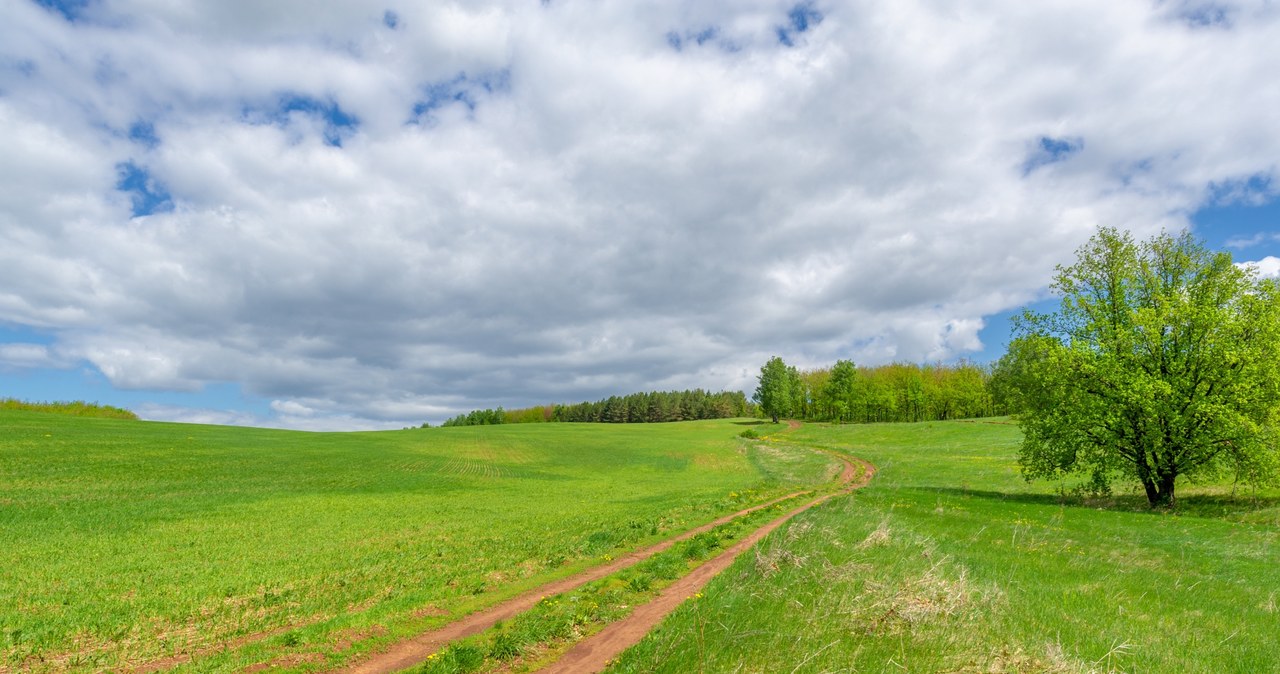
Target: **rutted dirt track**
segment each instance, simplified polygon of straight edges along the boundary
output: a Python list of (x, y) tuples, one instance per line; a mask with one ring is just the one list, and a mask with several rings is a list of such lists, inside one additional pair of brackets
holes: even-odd
[[(629, 567), (665, 550), (677, 543), (726, 523), (736, 518), (803, 495), (809, 492), (795, 492), (722, 517), (646, 548), (622, 556), (605, 565), (591, 568), (569, 577), (543, 585), (484, 610), (463, 617), (456, 621), (399, 643), (363, 662), (338, 671), (348, 674), (387, 674), (400, 671), (422, 662), (449, 642), (483, 632), (498, 622), (506, 620), (532, 608), (543, 597), (562, 593)], [(171, 669), (188, 662), (195, 657), (204, 656), (262, 640), (305, 624), (299, 623), (242, 637), (228, 644), (221, 644), (187, 653), (135, 665), (125, 670), (132, 674), (144, 674)], [(847, 479), (843, 472), (840, 479)]]
[[(676, 609), (685, 599), (701, 590), (709, 581), (729, 566), (737, 557), (794, 516), (827, 500), (837, 494), (829, 494), (807, 503), (770, 522), (662, 591), (656, 599), (639, 607), (628, 617), (611, 624), (595, 635), (579, 642), (557, 661), (538, 672), (549, 674), (593, 674), (604, 669), (610, 661), (629, 647), (637, 643), (667, 615)], [(851, 461), (840, 458), (846, 465), (841, 477), (847, 486), (838, 494), (844, 494), (866, 485), (875, 473), (875, 466), (860, 459), (853, 459), (859, 464), (857, 469)]]
[(543, 585), (511, 599), (400, 643), (368, 660), (339, 671), (348, 674), (389, 674), (406, 669), (422, 662), (449, 643), (487, 630), (500, 621), (505, 621), (532, 608), (544, 597), (570, 591), (580, 586), (629, 567), (671, 547), (675, 544), (746, 514), (801, 496), (806, 492), (796, 492), (723, 517), (647, 548), (622, 556), (605, 565), (589, 569), (569, 577)]
[[(876, 471), (873, 465), (859, 459), (854, 463), (839, 456), (845, 466), (840, 476), (845, 489), (813, 500), (768, 523), (664, 590), (656, 599), (637, 608), (630, 616), (612, 624), (599, 633), (578, 643), (558, 661), (541, 672), (598, 672), (622, 650), (637, 642), (687, 597), (696, 592), (733, 562), (737, 556), (794, 516), (831, 498), (865, 485)], [(391, 674), (423, 662), (450, 642), (482, 632), (531, 608), (544, 597), (565, 592), (633, 565), (684, 540), (741, 516), (799, 496), (805, 492), (799, 492), (731, 514), (645, 549), (624, 556), (612, 562), (542, 586), (509, 600), (398, 644), (370, 659), (342, 670), (346, 674)]]
[[(339, 671), (343, 674), (392, 674), (419, 664), (451, 642), (483, 632), (532, 608), (544, 597), (563, 593), (627, 568), (688, 539), (742, 516), (811, 493), (803, 490), (727, 515), (641, 550), (630, 553), (608, 563), (538, 587), (493, 606), (393, 645), (388, 650)], [(602, 670), (609, 660), (639, 640), (687, 597), (697, 592), (712, 578), (729, 566), (737, 556), (794, 516), (831, 498), (865, 485), (875, 473), (875, 467), (864, 461), (836, 456), (845, 465), (839, 477), (844, 489), (812, 500), (761, 527), (716, 557), (704, 563), (663, 591), (653, 601), (639, 607), (629, 616), (608, 626), (599, 633), (578, 643), (559, 660), (541, 671), (552, 672), (596, 672)], [(297, 626), (292, 625), (240, 638), (232, 643), (136, 665), (127, 669), (134, 674), (143, 674), (173, 668), (200, 656), (261, 640)], [(799, 422), (788, 422), (790, 429), (798, 428)]]

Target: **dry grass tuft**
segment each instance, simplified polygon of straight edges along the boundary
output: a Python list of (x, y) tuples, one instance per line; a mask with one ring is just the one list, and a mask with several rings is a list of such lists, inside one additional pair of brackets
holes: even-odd
[(1044, 656), (1040, 657), (1027, 653), (1020, 647), (1010, 650), (1007, 646), (989, 657), (984, 663), (968, 665), (952, 670), (952, 674), (1093, 674), (1092, 670), (1080, 663), (1073, 661), (1065, 655), (1059, 643), (1047, 644)]
[(802, 569), (807, 561), (807, 556), (798, 555), (791, 551), (783, 548), (775, 547), (763, 554), (758, 546), (755, 550), (755, 569), (757, 573), (766, 578), (778, 571), (784, 566), (790, 566)]
[(860, 543), (856, 547), (859, 549), (864, 549), (886, 545), (890, 543), (892, 539), (890, 530), (887, 521), (881, 521), (877, 528), (873, 531)]
[(802, 521), (789, 526), (786, 530), (786, 537), (788, 541), (793, 541), (809, 532), (813, 528), (813, 524), (808, 521)]
[(962, 569), (957, 578), (949, 578), (943, 575), (936, 564), (922, 575), (894, 585), (868, 580), (864, 586), (863, 607), (853, 613), (854, 621), (861, 631), (870, 634), (898, 634), (911, 631), (918, 626), (953, 621), (966, 622), (976, 614), (970, 609), (980, 603), (987, 603), (987, 597), (969, 582), (966, 571)]

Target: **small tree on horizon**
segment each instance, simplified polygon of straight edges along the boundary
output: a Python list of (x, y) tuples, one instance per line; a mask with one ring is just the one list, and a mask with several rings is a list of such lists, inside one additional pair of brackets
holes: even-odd
[(1274, 482), (1280, 470), (1276, 429), (1280, 413), (1280, 286), (1232, 263), (1229, 253), (1211, 251), (1188, 234), (1163, 234), (1141, 243), (1114, 229), (1103, 229), (1078, 251), (1076, 263), (1059, 269), (1051, 289), (1063, 298), (1058, 312), (1046, 314), (1025, 313), (1014, 329), (1017, 336), (995, 369), (996, 389), (1008, 398), (1025, 433), (1018, 459), (1026, 479), (1085, 474), (1093, 490), (1108, 491), (1112, 481), (1120, 477), (1140, 482), (1152, 507), (1173, 504), (1178, 477), (1220, 478), (1227, 475), (1251, 484)]

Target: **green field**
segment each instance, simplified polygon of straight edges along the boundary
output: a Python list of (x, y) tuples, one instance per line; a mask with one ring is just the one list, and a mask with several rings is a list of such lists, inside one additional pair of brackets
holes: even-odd
[[(865, 458), (880, 468), (870, 486), (801, 515), (740, 560), (615, 664), (615, 672), (1280, 672), (1280, 491), (1233, 490), (1231, 485), (1183, 485), (1174, 511), (1151, 511), (1137, 492), (1095, 501), (1061, 495), (1060, 485), (1023, 482), (1014, 461), (1020, 431), (1007, 423), (974, 422), (784, 427), (727, 421), (645, 425), (540, 424), (341, 434), (324, 434), (70, 417), (0, 410), (0, 671), (113, 671), (196, 650), (177, 671), (239, 671), (262, 661), (301, 671), (322, 669), (544, 582), (786, 491), (827, 480), (834, 466), (818, 449)], [(712, 552), (680, 550), (577, 592), (600, 616), (552, 602), (472, 642), (475, 658), (540, 632), (557, 641), (567, 625), (616, 618), (684, 562)], [(744, 428), (759, 428), (765, 441), (740, 440)], [(485, 668), (507, 671), (499, 657)]]
[(23, 411), (0, 412), (0, 671), (94, 671), (119, 669), (233, 642), (228, 651), (205, 652), (179, 668), (186, 671), (234, 671), (287, 649), (318, 654), (296, 664), (312, 670), (343, 661), (363, 649), (404, 636), (644, 543), (665, 537), (801, 485), (823, 482), (832, 475), (833, 462), (808, 450), (790, 451), (740, 440), (741, 425), (726, 421), (651, 425), (546, 424), (332, 434), (78, 418)]
[(610, 669), (615, 672), (1280, 672), (1280, 492), (1242, 492), (1230, 497), (1230, 486), (1181, 486), (1179, 507), (1173, 512), (1150, 511), (1140, 493), (1093, 501), (1060, 497), (1052, 484), (1024, 482), (1013, 462), (1020, 435), (1016, 427), (990, 423), (936, 423), (829, 427), (809, 425), (786, 437), (789, 441), (836, 449), (873, 461), (881, 470), (867, 488), (803, 514), (729, 569)]

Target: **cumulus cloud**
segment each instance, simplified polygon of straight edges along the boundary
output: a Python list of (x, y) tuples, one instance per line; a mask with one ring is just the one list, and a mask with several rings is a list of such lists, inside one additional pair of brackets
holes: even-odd
[(70, 360), (44, 344), (19, 343), (0, 344), (0, 371), (9, 369), (46, 368), (62, 368), (69, 367), (74, 364), (74, 360)]
[[(594, 3), (471, 2), (377, 7), (360, 3), (121, 1), (50, 10), (30, 1), (12, 6), (0, 34), (0, 321), (51, 331), (63, 358), (90, 362), (120, 388), (194, 390), (210, 382), (240, 382), (248, 392), (275, 401), (271, 422), (310, 427), (408, 424), (474, 407), (585, 399), (634, 390), (688, 386), (748, 388), (760, 363), (775, 353), (801, 365), (956, 358), (978, 350), (983, 318), (1030, 300), (1097, 225), (1120, 225), (1141, 234), (1184, 227), (1197, 206), (1274, 176), (1280, 145), (1271, 118), (1280, 94), (1270, 83), (1280, 41), (1280, 18), (1269, 3), (988, 3), (720, 2)], [(50, 363), (8, 346), (8, 362)]]
[(1238, 266), (1253, 269), (1260, 278), (1280, 278), (1280, 258), (1273, 256), (1266, 256), (1259, 260), (1238, 263)]

